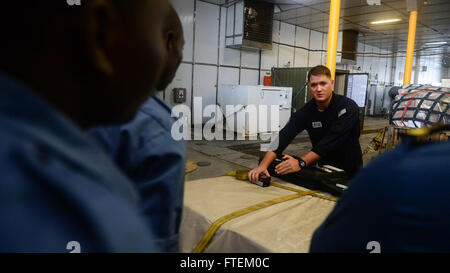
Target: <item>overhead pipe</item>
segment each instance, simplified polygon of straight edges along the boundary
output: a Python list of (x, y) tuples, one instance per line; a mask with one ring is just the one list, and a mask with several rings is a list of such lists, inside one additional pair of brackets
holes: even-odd
[(331, 0), (330, 11), (329, 22), (328, 37), (327, 54), (326, 65), (330, 70), (333, 81), (335, 79), (336, 61), (337, 50), (339, 30), (339, 26), (340, 10), (341, 0)]

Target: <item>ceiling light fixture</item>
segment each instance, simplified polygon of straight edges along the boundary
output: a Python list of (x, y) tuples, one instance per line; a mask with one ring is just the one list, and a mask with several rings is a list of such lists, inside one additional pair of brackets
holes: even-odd
[(430, 42), (428, 43), (424, 44), (426, 45), (436, 45), (447, 44), (447, 42)]
[(398, 19), (393, 19), (383, 20), (370, 22), (370, 24), (380, 24), (389, 23), (401, 21), (401, 19), (400, 19), (396, 18)]

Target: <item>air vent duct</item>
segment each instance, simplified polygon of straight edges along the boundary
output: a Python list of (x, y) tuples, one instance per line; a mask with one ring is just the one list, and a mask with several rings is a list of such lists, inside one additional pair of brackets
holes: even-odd
[(227, 7), (226, 30), (226, 47), (253, 50), (259, 50), (261, 49), (272, 50), (272, 31), (273, 27), (274, 5), (263, 1), (249, 0), (240, 0)]
[(442, 65), (447, 68), (449, 68), (450, 66), (450, 57), (444, 55), (442, 61)]
[(355, 65), (356, 63), (356, 54), (358, 47), (358, 32), (354, 30), (345, 30), (343, 31), (342, 42), (342, 58), (340, 63), (342, 64), (346, 64)]

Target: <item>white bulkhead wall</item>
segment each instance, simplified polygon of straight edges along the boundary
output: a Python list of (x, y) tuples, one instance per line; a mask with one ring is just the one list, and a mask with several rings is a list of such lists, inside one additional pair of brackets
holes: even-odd
[[(178, 87), (187, 88), (187, 105), (191, 106), (193, 96), (201, 96), (203, 100), (203, 106), (216, 103), (218, 84), (234, 84), (253, 85), (262, 84), (264, 75), (273, 67), (300, 67), (313, 66), (326, 63), (327, 34), (277, 21), (273, 21), (273, 50), (263, 50), (260, 57), (259, 51), (250, 51), (225, 48), (225, 32), (227, 23), (226, 18), (227, 8), (199, 0), (170, 0), (182, 21), (185, 39), (183, 62), (177, 72), (174, 80), (164, 92), (164, 99), (174, 106), (172, 89)], [(390, 58), (379, 58), (367, 53), (390, 53), (382, 49), (367, 45), (360, 41), (358, 45), (358, 52), (365, 53), (358, 55), (356, 65), (339, 64), (342, 55), (337, 55), (337, 68), (348, 70), (352, 72), (366, 72), (370, 74), (371, 83), (382, 84), (401, 84), (404, 67), (404, 57)], [(423, 81), (439, 81), (441, 73), (434, 73), (441, 67), (437, 65), (429, 65), (427, 71), (419, 75), (418, 80)], [(421, 66), (426, 66), (427, 61), (431, 62), (431, 58), (425, 57), (420, 59)], [(338, 38), (342, 41), (342, 32)], [(342, 49), (341, 42), (339, 46), (338, 51)]]

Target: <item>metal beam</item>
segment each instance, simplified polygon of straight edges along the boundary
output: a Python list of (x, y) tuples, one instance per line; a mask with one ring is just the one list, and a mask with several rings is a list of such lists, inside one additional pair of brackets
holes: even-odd
[(337, 53), (337, 49), (339, 30), (339, 26), (340, 8), (341, 0), (331, 0), (330, 13), (329, 19), (328, 40), (326, 65), (330, 70), (333, 81), (335, 77), (336, 57)]
[(417, 19), (418, 12), (416, 10), (410, 12), (409, 25), (408, 39), (406, 57), (404, 73), (404, 78), (403, 85), (405, 85), (410, 84), (411, 80), (411, 77), (413, 61), (414, 54), (415, 40), (416, 33)]

